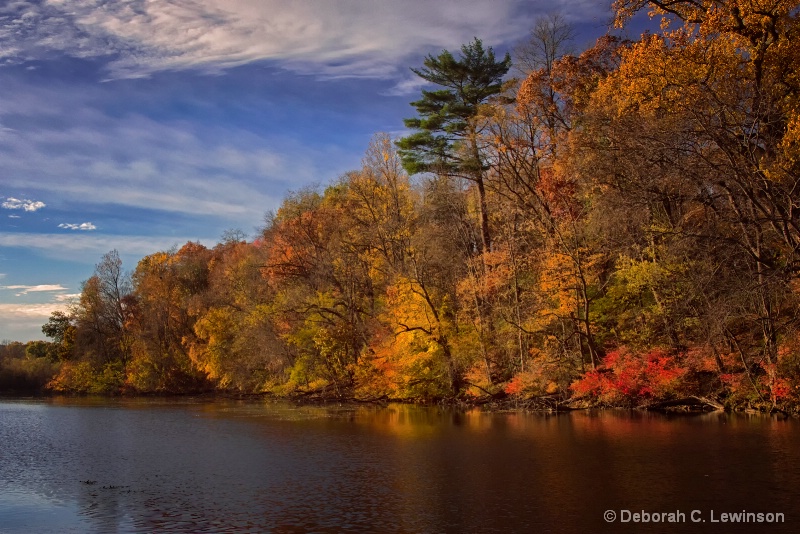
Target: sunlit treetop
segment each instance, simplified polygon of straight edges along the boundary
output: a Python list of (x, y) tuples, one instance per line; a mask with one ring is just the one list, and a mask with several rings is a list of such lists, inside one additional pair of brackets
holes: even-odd
[(651, 17), (662, 17), (662, 27), (669, 27), (673, 21), (703, 26), (706, 31), (713, 31), (738, 34), (746, 37), (755, 43), (777, 39), (780, 25), (788, 17), (797, 17), (800, 3), (792, 0), (646, 0), (615, 0), (613, 7), (615, 14), (615, 26), (622, 27), (633, 15), (647, 8)]

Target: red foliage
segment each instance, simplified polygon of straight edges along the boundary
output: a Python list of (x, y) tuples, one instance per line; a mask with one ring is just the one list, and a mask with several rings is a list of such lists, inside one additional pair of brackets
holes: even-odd
[(789, 400), (793, 400), (793, 391), (790, 382), (784, 378), (775, 378), (772, 385), (772, 393), (778, 403), (779, 402)]
[(520, 394), (523, 390), (525, 386), (520, 376), (515, 376), (506, 386), (504, 389), (505, 392), (510, 395), (515, 395)]
[(607, 354), (602, 367), (597, 370), (588, 372), (570, 386), (574, 393), (580, 396), (588, 396), (608, 405), (630, 405), (650, 400), (657, 400), (672, 397), (679, 393), (686, 370), (679, 365), (675, 357), (662, 349), (653, 349), (646, 353), (639, 353), (623, 347)]
[(581, 210), (581, 205), (577, 195), (577, 182), (573, 179), (567, 178), (553, 168), (540, 168), (540, 178), (539, 187), (543, 198), (547, 203), (553, 215), (557, 218), (562, 218), (570, 220), (576, 220)]
[(760, 370), (752, 371), (749, 375), (746, 370), (742, 369), (727, 373), (720, 374), (720, 380), (725, 387), (732, 403), (737, 404), (757, 405), (767, 403), (775, 405), (782, 405), (786, 403), (794, 403), (800, 401), (800, 387), (796, 385), (796, 378), (790, 374), (787, 377), (787, 371), (784, 360), (776, 364), (769, 364), (765, 362), (760, 363)]
[(772, 401), (778, 403), (786, 401), (794, 400), (795, 394), (791, 385), (791, 381), (781, 375), (779, 365), (773, 364), (762, 363), (761, 366), (767, 374), (762, 378), (765, 383), (767, 395), (771, 393)]

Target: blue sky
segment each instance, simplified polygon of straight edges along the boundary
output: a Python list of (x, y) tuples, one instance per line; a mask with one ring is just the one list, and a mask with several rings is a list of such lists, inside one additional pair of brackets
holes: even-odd
[(402, 135), (402, 118), (414, 115), (409, 103), (418, 96), (421, 85), (408, 68), (420, 65), (425, 54), (455, 49), (477, 36), (501, 54), (526, 38), (536, 17), (558, 10), (580, 31), (575, 45), (582, 47), (604, 32), (611, 12), (606, 2), (586, 0), (436, 0), (111, 0), (11, 0), (0, 3), (0, 340), (42, 339), (41, 327), (52, 311), (65, 308), (105, 253), (116, 248), (130, 271), (142, 256), (193, 240), (212, 246), (228, 228), (254, 235), (268, 211), (276, 209), (287, 191), (333, 180), (358, 166), (371, 136), (379, 132)]

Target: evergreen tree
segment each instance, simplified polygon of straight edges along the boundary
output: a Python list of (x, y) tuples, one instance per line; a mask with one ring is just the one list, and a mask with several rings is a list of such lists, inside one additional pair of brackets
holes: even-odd
[(486, 206), (484, 181), (485, 165), (478, 147), (476, 118), (479, 112), (479, 107), (502, 90), (502, 79), (509, 69), (512, 61), (507, 53), (502, 61), (497, 60), (491, 47), (484, 49), (482, 42), (476, 38), (472, 42), (461, 47), (461, 57), (457, 60), (450, 51), (444, 50), (438, 56), (428, 55), (424, 61), (424, 67), (411, 71), (427, 81), (443, 88), (431, 91), (423, 90), (421, 99), (412, 103), (420, 117), (405, 119), (405, 126), (417, 131), (398, 141), (399, 152), (405, 169), (411, 174), (421, 172), (434, 172), (442, 175), (457, 176), (471, 180), (476, 184), (480, 198), (482, 246), (484, 252), (490, 250), (491, 243)]

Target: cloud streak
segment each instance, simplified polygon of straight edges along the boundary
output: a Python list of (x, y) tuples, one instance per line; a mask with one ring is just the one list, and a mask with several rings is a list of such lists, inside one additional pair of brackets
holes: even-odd
[(0, 303), (0, 320), (11, 322), (17, 320), (48, 318), (54, 311), (67, 311), (67, 305), (62, 303), (23, 304), (16, 304)]
[(489, 2), (482, 0), (408, 0), (401, 2), (394, 0), (306, 0), (298, 3), (279, 0), (207, 0), (203, 2), (184, 0), (136, 0), (125, 2), (110, 0), (51, 0), (47, 2), (17, 1), (4, 8), (5, 31), (0, 34), (0, 49), (9, 61), (29, 59), (63, 52), (76, 57), (108, 57), (110, 77), (135, 78), (166, 70), (201, 69), (213, 71), (259, 61), (272, 61), (291, 71), (330, 77), (395, 77), (399, 60), (422, 50), (454, 47), (479, 34), (488, 43), (518, 39), (526, 34), (534, 17), (559, 7), (566, 12), (585, 19), (607, 12), (605, 3), (576, 0), (563, 0), (555, 7), (552, 2), (516, 0)]
[(23, 290), (21, 294), (26, 294), (30, 292), (40, 292), (63, 291), (68, 289), (58, 284), (45, 284), (41, 285), (20, 285), (0, 286), (0, 289)]
[(8, 335), (19, 341), (26, 341), (36, 339), (45, 339), (41, 329), (54, 311), (68, 312), (69, 308), (67, 303), (61, 302), (52, 302), (39, 304), (17, 303), (0, 303), (0, 321)]
[(27, 295), (30, 293), (55, 292), (65, 291), (69, 289), (59, 284), (45, 284), (43, 285), (16, 285), (0, 286), (0, 289), (17, 291), (19, 292), (14, 295), (18, 297)]
[(49, 257), (72, 259), (77, 255), (87, 255), (98, 258), (110, 250), (116, 249), (122, 254), (141, 257), (162, 250), (167, 250), (174, 246), (180, 246), (189, 241), (199, 241), (208, 246), (214, 246), (216, 238), (200, 239), (196, 237), (158, 236), (91, 235), (85, 234), (60, 234), (12, 233), (0, 232), (0, 247), (16, 247), (35, 251)]
[[(34, 189), (66, 203), (114, 204), (143, 209), (202, 216), (210, 214), (232, 220), (234, 224), (251, 224), (267, 210), (276, 208), (284, 192), (283, 187), (269, 191), (270, 184), (283, 184), (289, 175), (297, 183), (319, 180), (318, 162), (333, 160), (331, 151), (321, 155), (286, 136), (278, 137), (277, 133), (266, 137), (236, 127), (185, 121), (173, 123), (133, 113), (122, 118), (107, 114), (96, 107), (96, 100), (107, 97), (102, 88), (88, 87), (57, 91), (44, 87), (37, 87), (2, 75), (0, 70), (0, 82), (9, 92), (0, 105), (0, 119), (20, 121), (19, 129), (7, 133), (0, 146), (0, 165), (5, 187), (21, 191)], [(8, 197), (1, 206), (10, 209), (33, 211), (44, 207), (44, 202)], [(92, 223), (64, 223), (63, 229), (94, 231)], [(67, 125), (60, 124), (61, 117), (71, 117)]]

